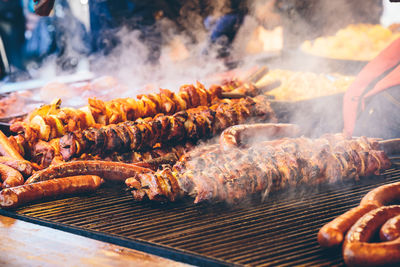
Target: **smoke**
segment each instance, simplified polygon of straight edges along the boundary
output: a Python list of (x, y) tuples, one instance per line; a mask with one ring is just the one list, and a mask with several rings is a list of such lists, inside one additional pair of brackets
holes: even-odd
[(138, 93), (143, 93), (150, 89), (156, 90), (160, 87), (173, 90), (177, 90), (181, 84), (192, 83), (197, 80), (202, 81), (209, 75), (217, 73), (226, 70), (223, 62), (214, 58), (210, 55), (203, 55), (203, 51), (205, 46), (203, 43), (191, 44), (186, 36), (182, 35), (171, 35), (165, 32), (165, 45), (161, 47), (161, 52), (157, 63), (149, 62), (148, 57), (150, 53), (152, 53), (151, 49), (139, 40), (140, 32), (138, 31), (129, 32), (126, 28), (122, 28), (118, 34), (121, 38), (120, 44), (109, 54), (100, 58), (96, 55), (91, 59), (93, 64), (93, 71), (101, 75), (111, 75), (115, 77), (123, 84), (127, 86), (130, 92), (126, 92), (126, 96), (133, 96)]
[[(285, 48), (290, 50), (289, 56), (285, 55), (278, 60), (269, 62), (268, 66), (276, 66), (303, 72), (312, 71), (319, 73), (336, 71), (354, 75), (361, 69), (359, 65), (353, 65), (347, 61), (333, 63), (329, 60), (308, 55), (298, 49), (300, 45), (304, 40), (335, 33), (339, 29), (351, 23), (375, 23), (379, 20), (379, 16), (369, 16), (366, 10), (378, 14), (380, 9), (367, 5), (357, 8), (354, 3), (348, 3), (348, 1), (311, 1), (315, 4), (310, 4), (309, 9), (299, 9), (293, 13), (292, 7), (281, 6), (282, 10), (288, 10), (287, 16), (282, 19), (285, 31)], [(252, 175), (254, 170), (266, 170), (262, 168), (277, 158), (269, 158), (268, 147), (260, 147), (259, 136), (248, 142), (255, 144), (251, 150), (246, 149), (230, 151), (229, 155), (223, 151), (204, 153), (201, 159), (193, 152), (194, 157), (187, 163), (189, 169), (194, 168), (193, 175), (200, 177), (207, 177), (218, 180), (225, 179), (224, 190), (231, 190), (229, 183), (231, 175), (237, 186), (243, 185), (243, 188), (239, 188), (236, 192), (239, 196), (243, 190), (251, 188), (248, 181), (241, 180), (241, 175), (255, 179), (259, 178)], [(289, 112), (288, 121), (300, 125), (305, 135), (316, 138), (327, 132), (340, 132), (343, 128), (342, 105), (343, 91), (331, 96), (321, 97), (294, 103), (289, 103), (285, 106), (281, 106)], [(286, 161), (288, 174), (291, 159), (296, 163), (296, 158), (287, 158), (281, 155), (280, 164)], [(249, 36), (251, 26), (241, 28), (242, 36)], [(252, 17), (248, 17), (247, 25), (257, 25), (257, 21)], [(236, 41), (237, 48), (241, 48), (245, 42), (244, 38)], [(286, 1), (298, 6), (301, 1)], [(269, 194), (268, 186), (264, 192), (265, 197)], [(206, 165), (201, 166), (206, 159), (210, 159)], [(225, 198), (214, 192), (216, 198)], [(206, 150), (206, 147), (199, 147), (199, 151)], [(205, 194), (202, 192), (193, 192), (198, 195)], [(295, 179), (307, 179), (307, 177), (299, 177)], [(253, 5), (257, 8), (261, 5)], [(309, 90), (305, 86), (303, 90)]]
[[(117, 96), (133, 96), (139, 93), (155, 91), (160, 87), (176, 90), (181, 85), (185, 83), (192, 83), (196, 80), (204, 82), (213, 74), (223, 71), (227, 69), (224, 61), (217, 58), (218, 48), (209, 48), (209, 34), (204, 27), (202, 19), (195, 7), (183, 9), (181, 24), (191, 29), (190, 35), (183, 34), (167, 20), (160, 20), (156, 26), (161, 28), (162, 46), (157, 64), (148, 61), (149, 53), (153, 53), (151, 48), (141, 41), (139, 31), (130, 31), (124, 28), (119, 31), (120, 43), (109, 55), (93, 58), (96, 73), (112, 75), (127, 86), (127, 90)], [(333, 70), (348, 74), (355, 74), (360, 70), (360, 66), (352, 66), (347, 62), (333, 66), (329, 60), (308, 55), (299, 50), (299, 45), (305, 40), (315, 38), (319, 36), (331, 34), (350, 23), (368, 22), (376, 23), (376, 16), (369, 16), (366, 12), (366, 6), (356, 7), (354, 3), (343, 1), (314, 1), (308, 8), (299, 8), (295, 13), (292, 8), (297, 8), (301, 1), (288, 1), (290, 6), (284, 5), (278, 6), (282, 13), (288, 12), (279, 22), (284, 24), (285, 44), (285, 49), (289, 49), (289, 56), (285, 55), (277, 60), (264, 62), (273, 68), (277, 66), (298, 71), (330, 72)], [(193, 175), (205, 176), (211, 179), (224, 178), (229, 182), (227, 175), (231, 174), (237, 178), (235, 187), (247, 183), (240, 176), (251, 175), (253, 170), (265, 170), (265, 166), (273, 164), (274, 158), (269, 158), (265, 148), (254, 145), (251, 150), (238, 150), (234, 153), (230, 153), (228, 161), (222, 150), (205, 155), (211, 160), (210, 164), (202, 167), (204, 158), (194, 157), (186, 164), (199, 167)], [(317, 137), (326, 132), (339, 132), (343, 129), (342, 107), (342, 93), (331, 96), (288, 104), (287, 108), (289, 113), (288, 122), (296, 123), (302, 128), (305, 135), (312, 137)], [(255, 17), (256, 11), (264, 2), (270, 5), (271, 1), (263, 1), (250, 7), (250, 12), (239, 32), (233, 46), (232, 55), (246, 60), (240, 66), (244, 67), (256, 64), (258, 59), (254, 60), (247, 60), (244, 48), (253, 29), (260, 24), (260, 19)], [(225, 12), (223, 2), (217, 1), (215, 10), (211, 14), (216, 16)], [(286, 161), (288, 166), (295, 157), (287, 158), (278, 153), (281, 163)], [(193, 154), (204, 149), (207, 144), (198, 146)], [(263, 193), (264, 197), (269, 195), (270, 184)], [(367, 8), (373, 13), (380, 13), (379, 9)], [(261, 143), (256, 139), (248, 142), (255, 144)], [(236, 191), (230, 187), (231, 192), (241, 193), (240, 188)], [(307, 177), (297, 177), (296, 179), (307, 179)], [(272, 22), (268, 27), (274, 27)], [(287, 172), (291, 174), (290, 168)], [(274, 10), (270, 10), (272, 15)]]
[[(80, 61), (78, 67), (87, 65), (84, 60), (89, 60), (91, 64), (91, 70), (97, 75), (109, 75), (114, 77), (130, 91), (125, 91), (125, 96), (131, 96), (151, 90), (156, 90), (160, 87), (169, 88), (175, 91), (182, 84), (195, 82), (197, 80), (207, 83), (209, 76), (227, 70), (226, 60), (232, 61), (242, 67), (248, 67), (255, 62), (243, 60), (246, 56), (245, 49), (249, 34), (259, 24), (255, 18), (255, 9), (259, 8), (258, 4), (266, 1), (247, 1), (252, 5), (248, 7), (250, 11), (234, 41), (230, 58), (226, 59), (218, 58), (219, 49), (218, 45), (210, 45), (210, 29), (207, 29), (206, 20), (211, 21), (215, 18), (232, 11), (228, 0), (212, 1), (210, 5), (202, 7), (199, 0), (189, 3), (185, 3), (181, 9), (177, 20), (178, 26), (167, 18), (159, 19), (153, 28), (161, 35), (153, 40), (151, 36), (143, 42), (143, 33), (137, 29), (133, 31), (128, 27), (123, 27), (118, 30), (117, 37), (119, 43), (109, 54), (97, 53), (86, 59), (84, 54), (76, 55), (76, 48), (83, 49), (82, 40), (75, 35), (68, 39), (63, 58), (72, 58)], [(38, 77), (52, 77), (63, 74), (59, 65), (65, 63), (60, 61), (55, 57), (49, 57), (38, 72), (33, 69), (33, 74)], [(156, 62), (150, 62), (149, 58), (154, 53), (159, 53)], [(159, 51), (154, 52), (152, 44), (160, 43)], [(62, 9), (57, 8), (57, 12), (61, 17)], [(75, 32), (72, 27), (69, 32)]]
[[(149, 88), (147, 84), (152, 84), (156, 87), (169, 87), (173, 89), (184, 83), (191, 83), (196, 80), (205, 81), (209, 75), (226, 70), (226, 65), (223, 59), (216, 59), (218, 52), (218, 47), (210, 46), (210, 33), (206, 26), (206, 22), (232, 11), (230, 2), (239, 2), (235, 1), (219, 0), (221, 1), (211, 1), (204, 6), (200, 1), (192, 1), (185, 3), (179, 12), (180, 17), (176, 20), (180, 27), (166, 18), (158, 20), (155, 26), (160, 33), (161, 47), (158, 62), (148, 63), (148, 56), (152, 53), (151, 42), (143, 42), (140, 31), (132, 31), (125, 27), (121, 28), (118, 34), (119, 44), (111, 53), (106, 55), (99, 53), (91, 56), (92, 70), (98, 75), (111, 75), (117, 78), (130, 89), (142, 91)], [(234, 41), (231, 58), (241, 64), (239, 66), (245, 67), (255, 63), (251, 59), (247, 61), (245, 48), (252, 32), (260, 24), (270, 29), (282, 23), (290, 26), (284, 29), (285, 34), (289, 33), (285, 44), (296, 49), (301, 41), (330, 33), (347, 24), (355, 21), (363, 11), (354, 11), (364, 9), (363, 5), (355, 10), (349, 1), (315, 1), (306, 8), (301, 8), (302, 1), (256, 0), (258, 1), (239, 1), (247, 4), (248, 13), (241, 28)], [(310, 62), (295, 58), (293, 59), (285, 59), (278, 63), (292, 69), (307, 69), (320, 70), (320, 62)], [(46, 72), (51, 69), (56, 69), (50, 62), (55, 62), (50, 59), (47, 65)], [(76, 47), (80, 43), (73, 38), (69, 47)], [(292, 8), (298, 8), (294, 13)], [(55, 74), (50, 72), (50, 76)]]
[[(293, 152), (289, 143), (287, 152), (282, 149), (286, 146), (278, 143), (273, 145), (265, 138), (255, 135), (255, 137), (260, 138), (258, 142), (244, 147), (232, 147), (228, 150), (224, 150), (220, 147), (210, 142), (196, 148), (188, 153), (186, 162), (181, 163), (175, 170), (180, 179), (187, 179), (186, 175), (192, 178), (193, 183), (181, 183), (183, 191), (195, 198), (196, 203), (206, 200), (213, 201), (222, 201), (232, 204), (243, 206), (250, 204), (251, 199), (260, 202), (270, 198), (271, 194), (284, 193), (286, 199), (295, 189), (297, 198), (308, 193), (319, 189), (315, 187), (311, 188), (304, 188), (306, 182), (315, 178), (302, 177), (302, 160), (309, 160), (301, 154)], [(301, 144), (301, 138), (292, 140)], [(318, 154), (321, 148), (317, 148), (314, 154)], [(298, 188), (293, 188), (294, 184)]]
[[(355, 74), (360, 70), (360, 66), (353, 66), (347, 62), (335, 66), (331, 61), (306, 54), (298, 49), (301, 41), (323, 35), (330, 34), (349, 23), (360, 22), (375, 22), (377, 15), (365, 16), (366, 4), (355, 9), (354, 4), (347, 1), (311, 1), (307, 3), (300, 1), (260, 0), (256, 1), (248, 1), (248, 13), (233, 43), (230, 58), (226, 59), (218, 58), (219, 49), (218, 45), (210, 45), (210, 32), (205, 22), (232, 11), (227, 1), (212, 1), (212, 4), (204, 8), (196, 1), (185, 4), (180, 11), (178, 25), (166, 17), (157, 21), (153, 28), (161, 36), (150, 36), (147, 40), (143, 40), (143, 31), (131, 30), (131, 27), (121, 27), (116, 35), (119, 43), (111, 52), (106, 54), (99, 52), (90, 56), (91, 70), (98, 76), (112, 76), (118, 85), (112, 82), (112, 86), (97, 86), (102, 92), (96, 91), (94, 95), (105, 100), (117, 97), (134, 97), (138, 94), (156, 92), (160, 87), (177, 91), (182, 84), (193, 83), (197, 80), (208, 86), (213, 75), (228, 70), (227, 60), (235, 61), (243, 69), (262, 64), (272, 68), (280, 68), (301, 71), (326, 72), (337, 71), (348, 74)], [(341, 95), (333, 97), (320, 98), (313, 101), (305, 101), (291, 105), (288, 120), (303, 127), (306, 134), (315, 137), (325, 132), (341, 131), (342, 126), (341, 105)], [(246, 49), (251, 34), (259, 25), (270, 29), (282, 23), (284, 27), (285, 41), (285, 53), (277, 58), (261, 53), (249, 58)], [(50, 60), (42, 70), (54, 76), (55, 60)], [(368, 8), (372, 15), (382, 11), (374, 5)], [(89, 97), (92, 91), (88, 90), (84, 95), (78, 90), (78, 97)], [(160, 45), (158, 49), (154, 49), (153, 44)], [(150, 60), (154, 56), (157, 60)]]
[[(207, 6), (201, 6), (200, 1), (191, 1), (183, 5), (179, 12), (179, 18), (174, 22), (166, 17), (159, 19), (151, 29), (158, 34), (153, 35), (145, 34), (146, 39), (143, 38), (143, 30), (134, 30), (128, 25), (117, 30), (118, 45), (107, 54), (99, 52), (86, 58), (82, 56), (80, 62), (85, 64), (85, 60), (90, 62), (92, 72), (97, 76), (113, 77), (114, 82), (107, 89), (108, 82), (103, 86), (93, 86), (101, 90), (85, 90), (84, 94), (79, 90), (69, 90), (78, 94), (74, 99), (91, 97), (90, 93), (104, 100), (119, 97), (134, 97), (138, 94), (155, 92), (160, 88), (167, 88), (175, 92), (183, 84), (199, 81), (209, 86), (214, 75), (228, 70), (227, 61), (232, 61), (239, 67), (244, 69), (259, 65), (268, 65), (271, 69), (280, 68), (304, 72), (309, 71), (320, 73), (339, 72), (354, 76), (361, 68), (348, 62), (339, 63), (307, 54), (299, 49), (299, 45), (305, 40), (332, 33), (350, 23), (367, 22), (376, 23), (382, 10), (374, 4), (354, 7), (355, 3), (343, 0), (337, 1), (319, 1), (275, 0), (240, 1), (243, 3), (247, 2), (247, 14), (234, 40), (229, 58), (218, 58), (220, 46), (210, 43), (210, 26), (217, 17), (231, 12), (230, 0), (221, 1), (213, 1)], [(341, 95), (293, 104), (290, 108), (290, 115), (285, 122), (294, 122), (303, 127), (306, 134), (314, 137), (326, 132), (341, 131), (342, 126), (341, 103)], [(283, 23), (284, 45), (285, 52), (278, 58), (262, 52), (250, 57), (246, 49), (252, 34), (257, 27), (271, 29)], [(57, 75), (57, 60), (51, 58), (42, 69), (42, 77)], [(71, 38), (68, 48), (81, 47), (77, 38)], [(72, 49), (67, 49), (64, 53), (70, 53)]]
[[(133, 96), (140, 93), (155, 91), (160, 87), (176, 91), (182, 84), (195, 82), (197, 80), (206, 84), (210, 76), (227, 70), (225, 59), (218, 59), (218, 45), (214, 46), (210, 45), (210, 32), (206, 29), (205, 22), (206, 17), (218, 16), (229, 11), (227, 1), (213, 1), (211, 5), (201, 9), (196, 0), (192, 3), (185, 3), (179, 13), (179, 18), (174, 22), (167, 18), (160, 19), (150, 30), (155, 32), (153, 36), (146, 36), (143, 41), (143, 32), (139, 30), (131, 30), (127, 27), (123, 27), (118, 31), (117, 36), (119, 43), (108, 55), (98, 53), (90, 57), (93, 71), (99, 75), (110, 75), (117, 78), (127, 89), (122, 96)], [(240, 54), (236, 53), (230, 56), (238, 58)]]
[[(158, 20), (154, 27), (160, 35), (154, 40), (143, 41), (142, 32), (125, 26), (118, 30), (117, 36), (119, 43), (110, 53), (104, 54), (100, 52), (92, 55), (88, 59), (91, 63), (91, 70), (98, 76), (107, 75), (115, 78), (100, 80), (98, 87), (105, 93), (100, 97), (105, 100), (120, 97), (134, 97), (138, 94), (154, 92), (161, 87), (176, 91), (182, 84), (193, 83), (197, 80), (206, 84), (214, 74), (228, 70), (226, 59), (218, 58), (219, 47), (210, 45), (210, 33), (205, 24), (205, 18), (197, 5), (197, 1), (192, 1), (181, 10), (178, 22), (185, 30), (183, 30), (166, 18)], [(361, 68), (351, 66), (346, 62), (339, 66), (332, 66), (329, 60), (310, 56), (299, 50), (299, 45), (305, 40), (332, 33), (350, 23), (367, 22), (376, 23), (379, 10), (367, 4), (361, 6), (360, 1), (310, 1), (308, 8), (302, 6), (306, 1), (276, 1), (268, 0), (264, 1), (251, 1), (248, 7), (250, 11), (234, 41), (229, 60), (237, 61), (239, 67), (245, 68), (255, 65), (264, 64), (274, 68), (278, 67), (299, 71), (329, 72), (333, 70), (355, 75)], [(298, 124), (307, 136), (317, 137), (326, 132), (340, 132), (343, 126), (341, 110), (341, 94), (295, 103), (289, 103), (283, 110), (287, 109), (289, 114), (286, 121)], [(270, 58), (264, 59), (262, 54), (257, 58), (247, 58), (245, 47), (253, 30), (261, 25), (269, 29), (273, 28), (281, 23), (284, 27), (285, 41), (284, 45), (288, 52), (278, 59)], [(249, 171), (253, 168), (262, 169), (262, 162), (252, 161), (249, 168), (237, 169), (241, 166), (248, 165), (252, 153), (264, 153), (255, 146), (253, 151), (239, 151), (232, 161), (224, 162), (219, 166), (218, 154), (214, 154), (216, 167), (212, 170), (205, 168), (205, 172), (224, 170), (228, 165), (238, 173)], [(212, 1), (206, 12), (211, 24), (215, 18), (232, 11), (227, 7), (227, 1)], [(43, 68), (47, 73), (55, 69), (52, 61)], [(77, 90), (79, 98), (86, 98), (90, 95)], [(199, 159), (195, 158), (190, 164), (197, 164)], [(276, 9), (280, 9), (281, 16), (277, 15)], [(159, 50), (151, 45), (160, 45)], [(248, 141), (257, 144), (259, 140)], [(269, 158), (260, 158), (266, 162)], [(196, 149), (202, 149), (201, 145)], [(260, 11), (264, 8), (265, 12)]]
[[(167, 88), (175, 92), (182, 84), (194, 83), (198, 80), (208, 86), (208, 80), (212, 76), (227, 70), (226, 60), (218, 58), (218, 46), (210, 46), (210, 33), (204, 23), (206, 17), (215, 17), (228, 12), (227, 6), (229, 1), (213, 1), (211, 5), (201, 8), (196, 1), (192, 3), (185, 3), (180, 11), (179, 18), (174, 22), (166, 17), (156, 21), (155, 25), (137, 30), (132, 30), (129, 24), (118, 29), (113, 29), (118, 44), (111, 50), (105, 53), (101, 51), (88, 55), (84, 52), (87, 41), (81, 32), (82, 27), (77, 32), (77, 26), (83, 26), (75, 19), (73, 24), (68, 25), (71, 18), (70, 9), (64, 12), (62, 6), (56, 6), (56, 12), (58, 24), (69, 33), (62, 40), (64, 48), (61, 57), (57, 55), (51, 55), (43, 60), (39, 69), (34, 63), (28, 68), (32, 77), (58, 82), (58, 76), (69, 75), (77, 75), (73, 72), (87, 72), (90, 64), (90, 71), (97, 77), (105, 76), (113, 78), (118, 84), (107, 88), (107, 82), (102, 86), (88, 84), (69, 86), (68, 93), (60, 92), (64, 106), (76, 106), (85, 102), (88, 97), (94, 96), (107, 100), (118, 97), (134, 97), (138, 94), (156, 92), (160, 88)], [(50, 98), (57, 94), (56, 89), (63, 87), (57, 85), (46, 87), (52, 89), (42, 93), (42, 100), (48, 103)], [(237, 56), (232, 53), (232, 58)], [(57, 36), (63, 36), (60, 32)], [(101, 88), (101, 92), (95, 88)], [(85, 89), (91, 87), (90, 91)]]

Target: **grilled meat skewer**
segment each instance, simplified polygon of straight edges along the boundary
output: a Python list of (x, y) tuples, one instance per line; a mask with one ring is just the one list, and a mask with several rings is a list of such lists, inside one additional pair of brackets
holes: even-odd
[[(82, 130), (92, 127), (99, 128), (101, 126), (144, 117), (153, 116), (159, 113), (166, 114), (172, 114), (183, 109), (191, 108), (203, 105), (209, 106), (215, 103), (231, 102), (228, 100), (221, 99), (223, 92), (229, 92), (233, 90), (238, 86), (245, 85), (245, 95), (252, 95), (256, 94), (258, 89), (251, 84), (247, 84), (236, 81), (231, 81), (220, 86), (212, 85), (207, 91), (201, 83), (194, 85), (183, 85), (177, 94), (165, 89), (161, 89), (159, 94), (140, 95), (137, 99), (130, 98), (120, 99), (116, 99), (106, 102), (94, 99), (89, 99), (89, 106), (78, 109), (68, 108), (60, 108), (61, 101), (55, 101), (50, 105), (45, 105), (29, 114), (27, 118), (23, 121), (14, 122), (11, 126), (12, 130), (19, 133), (15, 137), (16, 145), (21, 148), (25, 158), (38, 163), (43, 167), (47, 167), (51, 163), (53, 158), (62, 158), (59, 154), (59, 137), (69, 132)], [(48, 144), (45, 140), (49, 140)]]
[[(52, 104), (43, 106), (29, 114), (25, 120), (14, 122), (10, 127), (11, 131), (22, 134), (29, 143), (33, 143), (38, 139), (47, 141), (64, 135), (69, 132), (87, 129), (90, 127), (97, 127), (127, 121), (131, 121), (140, 118), (152, 117), (160, 113), (170, 115), (180, 111), (201, 106), (209, 106), (221, 100), (222, 92), (228, 92), (235, 90), (235, 86), (240, 86), (241, 83), (231, 81), (231, 84), (223, 85), (212, 85), (208, 90), (199, 82), (195, 85), (182, 85), (178, 93), (174, 93), (167, 89), (160, 89), (160, 93), (156, 94), (140, 95), (136, 98), (121, 98), (108, 101), (104, 101), (97, 99), (88, 99), (89, 105), (78, 109), (71, 108), (67, 107), (61, 108), (61, 100), (56, 101)], [(246, 84), (244, 95), (253, 95), (258, 92), (252, 84)]]
[[(158, 143), (151, 149), (143, 151), (133, 151), (122, 153), (117, 151), (110, 154), (102, 155), (104, 154), (96, 154), (84, 153), (78, 157), (75, 157), (70, 160), (104, 160), (109, 161), (129, 163), (146, 162), (150, 161), (152, 165), (156, 168), (155, 162), (157, 161), (161, 163), (168, 159), (168, 164), (175, 163), (170, 160), (173, 158), (179, 159), (184, 154), (194, 147), (195, 143), (189, 141), (183, 144), (170, 144), (170, 145), (161, 147)], [(59, 137), (48, 142), (39, 140), (34, 146), (31, 161), (38, 163), (41, 167), (47, 167), (54, 164), (63, 163), (64, 161), (60, 154)], [(162, 159), (155, 160), (159, 158)]]
[[(23, 133), (24, 137), (31, 142), (39, 138), (46, 141), (63, 135), (68, 132), (86, 129), (90, 127), (106, 125), (141, 118), (154, 116), (159, 113), (168, 114), (173, 114), (178, 111), (203, 105), (209, 106), (220, 98), (222, 87), (213, 84), (207, 91), (200, 82), (195, 85), (183, 85), (178, 93), (174, 93), (166, 89), (160, 89), (160, 93), (156, 94), (140, 95), (136, 99), (132, 98), (115, 99), (108, 101), (104, 101), (97, 99), (88, 99), (89, 105), (78, 109), (70, 108), (60, 108), (61, 101), (42, 107), (30, 113), (25, 121), (19, 121), (12, 124), (10, 128), (13, 132)], [(230, 91), (230, 86), (225, 88)]]
[(92, 128), (82, 131), (70, 133), (64, 136), (60, 140), (60, 152), (64, 160), (69, 160), (84, 153), (99, 154), (110, 153), (116, 151), (120, 152), (129, 151), (139, 151), (151, 148), (158, 143), (163, 145), (186, 140), (190, 140), (194, 141), (212, 136), (226, 128), (233, 125), (243, 123), (249, 119), (253, 119), (259, 121), (275, 121), (275, 117), (266, 97), (262, 95), (254, 98), (246, 98), (238, 100), (231, 100), (208, 107), (203, 106), (178, 112), (173, 115), (160, 115), (153, 118), (140, 119), (102, 127), (98, 129)]
[(194, 197), (195, 203), (208, 200), (235, 202), (255, 193), (260, 193), (265, 197), (272, 191), (276, 191), (291, 186), (295, 186), (303, 184), (312, 185), (324, 183), (335, 183), (345, 180), (356, 180), (360, 177), (375, 174), (390, 167), (390, 162), (385, 153), (379, 149), (379, 145), (376, 140), (363, 137), (349, 140), (339, 133), (335, 135), (326, 135), (318, 139), (298, 138), (284, 138), (277, 141), (267, 141), (242, 149), (236, 148), (222, 154), (218, 145), (203, 148), (201, 152), (194, 150), (183, 157), (172, 168), (168, 168), (155, 172), (143, 173), (137, 176), (135, 181), (131, 179), (125, 182), (132, 190), (135, 199), (140, 200), (146, 197), (152, 200), (164, 201), (166, 200), (173, 201), (186, 195)]
[(145, 167), (153, 169), (158, 169), (158, 167), (164, 164), (172, 165), (182, 156), (189, 151), (194, 148), (194, 144), (191, 142), (187, 142), (184, 144), (178, 144), (173, 146), (161, 147), (155, 148), (148, 151), (120, 153), (116, 152), (110, 154), (103, 157), (99, 154), (95, 155), (84, 153), (78, 158), (71, 159), (72, 161), (77, 160), (101, 160), (117, 162), (131, 163), (135, 163), (135, 165), (141, 164)]

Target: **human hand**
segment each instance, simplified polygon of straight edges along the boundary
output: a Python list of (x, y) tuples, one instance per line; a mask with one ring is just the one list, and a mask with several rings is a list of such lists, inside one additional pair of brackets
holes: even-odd
[(54, 6), (55, 0), (32, 0), (36, 3), (35, 8), (35, 13), (39, 15), (40, 16), (48, 16), (53, 8)]

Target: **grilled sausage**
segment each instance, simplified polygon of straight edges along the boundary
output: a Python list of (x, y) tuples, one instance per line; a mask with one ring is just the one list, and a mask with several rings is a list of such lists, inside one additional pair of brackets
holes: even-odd
[(340, 245), (343, 241), (344, 235), (349, 228), (361, 217), (366, 213), (376, 208), (390, 204), (399, 199), (400, 199), (400, 182), (396, 182), (398, 183), (394, 183), (381, 186), (371, 191), (364, 196), (361, 201), (359, 206), (354, 208), (342, 215), (332, 221), (321, 228), (318, 234), (318, 240), (319, 244), (323, 247), (332, 247)]
[(325, 225), (319, 230), (318, 235), (318, 243), (323, 247), (329, 248), (333, 247), (338, 246), (343, 242), (346, 233), (352, 226), (355, 222), (365, 214), (374, 209), (378, 207), (374, 205), (369, 204), (355, 207), (343, 214), (333, 220)]
[(395, 205), (391, 206), (387, 206), (378, 208), (369, 212), (359, 219), (351, 228), (347, 234), (343, 247), (343, 256), (345, 263), (349, 266), (376, 266), (391, 265), (395, 266), (400, 264), (400, 240), (398, 237), (396, 240), (378, 243), (368, 243), (373, 238), (379, 227), (380, 227), (389, 219), (400, 214), (400, 205)]
[(400, 200), (400, 182), (395, 182), (397, 183), (393, 183), (381, 186), (374, 189), (365, 195), (362, 199), (359, 205), (373, 204), (379, 207), (382, 206), (390, 204), (396, 201), (396, 200)]
[(8, 166), (13, 168), (18, 171), (26, 177), (27, 177), (31, 176), (34, 170), (34, 168), (32, 164), (29, 161), (16, 159), (9, 157), (4, 156), (0, 156), (0, 163)]
[(84, 175), (82, 176), (74, 176), (44, 181), (33, 184), (27, 184), (11, 188), (3, 189), (0, 193), (0, 206), (3, 208), (15, 208), (24, 204), (37, 200), (39, 200), (51, 197), (58, 197), (63, 195), (94, 191), (105, 181), (101, 178), (93, 175)]
[(247, 124), (237, 125), (230, 127), (223, 131), (220, 137), (220, 145), (222, 150), (228, 150), (234, 147), (240, 146), (244, 141), (255, 140), (259, 141), (266, 140), (273, 138), (291, 137), (295, 137), (299, 135), (300, 131), (299, 126), (292, 124), (285, 124), (263, 123), (256, 124)]
[(0, 163), (0, 175), (3, 182), (3, 188), (5, 188), (17, 186), (24, 184), (24, 180), (25, 181), (21, 173), (14, 169), (6, 165)]
[(399, 215), (390, 219), (381, 227), (380, 232), (380, 240), (383, 241), (391, 241), (396, 239), (400, 237), (400, 215)]
[(24, 159), (21, 155), (10, 143), (8, 139), (1, 130), (0, 133), (0, 153), (1, 155), (10, 157), (16, 159), (20, 160), (24, 160)]
[(72, 161), (74, 162), (69, 162), (51, 166), (46, 169), (37, 172), (30, 177), (26, 182), (27, 184), (58, 178), (77, 175), (97, 175), (101, 177), (106, 180), (124, 182), (126, 178), (135, 177), (136, 174), (146, 172), (152, 172), (151, 170), (131, 164), (123, 163), (119, 162), (99, 161)]

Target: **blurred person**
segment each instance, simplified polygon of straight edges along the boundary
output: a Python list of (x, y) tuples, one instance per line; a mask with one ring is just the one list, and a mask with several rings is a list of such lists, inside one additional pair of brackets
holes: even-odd
[(28, 68), (31, 63), (37, 64), (41, 62), (44, 58), (54, 53), (56, 49), (55, 44), (55, 29), (53, 25), (54, 21), (54, 17), (41, 17), (34, 13), (34, 9), (33, 0), (24, 0), (24, 6), (26, 21), (26, 31), (25, 33), (26, 41), (24, 49), (24, 53), (25, 63), (28, 64)]
[[(27, 27), (29, 33), (25, 47), (25, 53), (26, 59), (35, 62), (40, 62), (51, 55), (55, 55), (57, 64), (62, 71), (67, 71), (74, 70), (77, 66), (81, 57), (89, 54), (90, 50), (90, 45), (89, 36), (82, 22), (73, 15), (67, 0), (56, 0), (53, 15), (49, 17), (40, 17), (34, 14), (32, 6), (33, 0), (30, 0), (26, 3), (28, 8), (27, 15), (28, 20)], [(35, 12), (38, 10), (35, 7)]]
[[(89, 0), (90, 36), (90, 44), (91, 52), (99, 52), (108, 55), (120, 42), (120, 37), (117, 35), (122, 27), (126, 27), (129, 31), (136, 30), (140, 32), (139, 38), (149, 49), (149, 61), (155, 61), (159, 58), (161, 43), (161, 30), (156, 26), (156, 21), (165, 16), (174, 17), (179, 14), (180, 5), (176, 5), (171, 1), (170, 5), (163, 3), (166, 1), (141, 1), (119, 0)], [(32, 0), (38, 2), (35, 8), (35, 12), (45, 16), (49, 14), (53, 5), (52, 0)], [(57, 1), (54, 7), (57, 8)], [(43, 9), (38, 8), (40, 5)]]
[(227, 2), (223, 8), (219, 13), (208, 16), (205, 20), (205, 24), (206, 28), (210, 33), (210, 41), (213, 46), (217, 46), (218, 52), (218, 57), (225, 58), (229, 56), (232, 48), (232, 43), (237, 34), (238, 31), (242, 24), (243, 24), (244, 18), (248, 13), (247, 1), (233, 0)]
[(362, 136), (375, 137), (387, 139), (400, 137), (400, 41), (400, 37), (386, 48), (374, 59), (368, 63), (358, 75), (355, 80), (345, 93), (343, 104), (344, 132), (347, 136)]
[(106, 54), (119, 44), (119, 38), (116, 33), (124, 26), (130, 31), (135, 30), (140, 30), (140, 40), (144, 42), (149, 49), (149, 57), (150, 61), (157, 60), (160, 54), (161, 40), (161, 34), (160, 30), (154, 23), (165, 14), (160, 12), (158, 6), (160, 1), (141, 1), (119, 0), (89, 0), (90, 22), (92, 45), (93, 52), (101, 51)]
[[(139, 38), (149, 50), (148, 58), (150, 62), (156, 62), (159, 58), (165, 32), (184, 33), (187, 37), (194, 42), (198, 41), (196, 34), (202, 32), (209, 31), (209, 45), (218, 47), (218, 55), (223, 58), (229, 54), (230, 46), (240, 26), (247, 11), (247, 1), (232, 0), (222, 1), (204, 1), (200, 0), (194, 1), (172, 0), (141, 1), (127, 0), (89, 0), (90, 20), (90, 24), (92, 44), (92, 50), (95, 52), (102, 52), (107, 54), (120, 43), (118, 33), (121, 27), (126, 27), (129, 31), (136, 30), (140, 31)], [(158, 23), (162, 20), (171, 22), (166, 24)], [(47, 2), (50, 0), (42, 0), (42, 2)]]
[(20, 70), (24, 68), (23, 63), (23, 59), (22, 55), (23, 47), (25, 39), (24, 35), (25, 29), (25, 18), (24, 18), (22, 2), (19, 0), (0, 0), (0, 36), (4, 45), (7, 56), (8, 61), (12, 68), (20, 69)]
[(83, 23), (76, 17), (75, 17), (67, 0), (56, 0), (56, 8), (54, 14), (55, 19), (54, 21), (56, 46), (57, 62), (60, 67), (64, 70), (74, 70), (77, 66), (81, 57), (86, 57), (90, 52), (90, 37)]
[[(128, 0), (117, 0), (111, 1), (89, 0), (90, 8), (91, 26), (95, 49), (111, 47), (118, 41), (110, 37), (114, 32), (123, 25), (131, 29), (137, 29), (141, 31), (141, 37), (145, 43), (149, 46), (151, 51), (159, 52), (158, 47), (161, 41), (161, 34), (156, 22), (163, 18), (173, 21), (177, 31), (184, 32), (194, 39), (195, 37), (190, 35), (201, 27), (205, 27), (210, 33), (210, 44), (219, 44), (226, 50), (221, 52), (222, 57), (235, 37), (236, 33), (243, 21), (245, 14), (247, 14), (247, 6), (246, 1), (233, 0), (225, 1), (223, 5), (219, 5), (208, 1), (193, 1), (186, 3), (188, 1), (154, 1), (148, 2)], [(199, 24), (199, 17), (204, 21), (204, 25)], [(219, 11), (214, 13), (215, 9)]]

